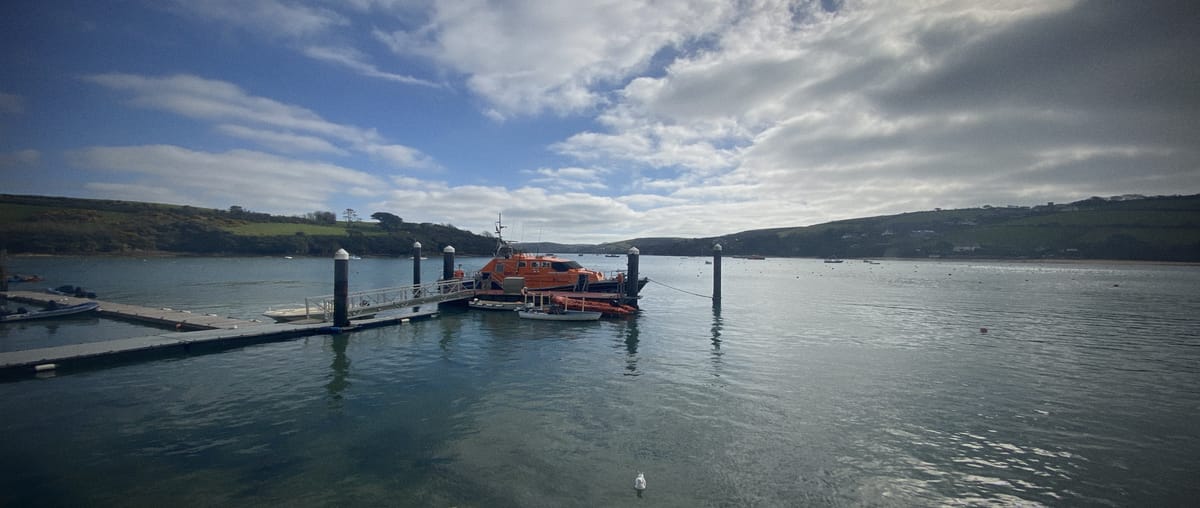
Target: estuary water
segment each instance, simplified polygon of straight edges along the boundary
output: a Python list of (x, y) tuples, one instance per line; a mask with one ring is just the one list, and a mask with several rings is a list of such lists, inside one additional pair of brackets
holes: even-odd
[[(317, 336), (203, 354), (172, 356), (43, 378), (0, 383), (0, 506), (857, 506), (1012, 505), (1164, 506), (1193, 504), (1200, 494), (1200, 268), (1192, 266), (887, 260), (830, 264), (810, 259), (724, 260), (723, 302), (718, 311), (709, 299), (713, 269), (704, 258), (641, 257), (641, 273), (650, 277), (638, 317), (586, 323), (528, 322), (506, 312), (446, 311), (435, 319), (335, 336)], [(43, 286), (79, 284), (112, 301), (254, 318), (268, 307), (332, 292), (332, 260), (245, 258), (15, 258), (9, 270), (46, 276)], [(0, 327), (0, 351), (109, 339), (153, 332), (143, 327), (93, 317)], [(366, 259), (351, 261), (351, 290), (396, 286), (412, 281), (410, 259)], [(583, 265), (606, 270), (624, 269), (625, 258), (576, 256)], [(437, 279), (442, 261), (434, 257), (423, 263), (423, 280)], [(637, 472), (644, 472), (649, 486), (640, 497), (631, 486)], [(482, 266), (482, 259), (459, 259), (468, 271)]]

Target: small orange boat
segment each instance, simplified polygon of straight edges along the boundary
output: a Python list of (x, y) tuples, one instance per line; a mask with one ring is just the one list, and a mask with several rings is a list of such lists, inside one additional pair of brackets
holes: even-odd
[(624, 316), (633, 314), (637, 312), (637, 308), (631, 306), (608, 301), (603, 301), (591, 300), (580, 298), (575, 298), (558, 295), (553, 297), (553, 301), (565, 308), (586, 311), (599, 312), (603, 315), (608, 316)]

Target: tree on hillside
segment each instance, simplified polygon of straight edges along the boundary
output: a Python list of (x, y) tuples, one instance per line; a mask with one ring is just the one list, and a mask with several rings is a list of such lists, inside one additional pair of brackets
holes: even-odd
[(399, 231), (403, 222), (402, 218), (393, 214), (386, 212), (376, 212), (369, 216), (373, 219), (378, 221), (381, 228), (385, 231), (390, 232)]
[(347, 208), (343, 213), (344, 218), (347, 223), (352, 223), (358, 220), (358, 216), (356, 211), (351, 208)]
[(325, 224), (332, 225), (337, 223), (337, 216), (334, 212), (328, 211), (315, 211), (307, 214), (308, 219), (318, 224)]

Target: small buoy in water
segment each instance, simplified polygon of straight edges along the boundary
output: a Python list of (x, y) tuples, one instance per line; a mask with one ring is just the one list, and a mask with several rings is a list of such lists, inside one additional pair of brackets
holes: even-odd
[(980, 329), (980, 333), (984, 334), (988, 333), (988, 329), (985, 327), (981, 327)]
[(634, 482), (634, 488), (639, 491), (644, 491), (646, 488), (646, 481), (643, 472), (638, 472)]

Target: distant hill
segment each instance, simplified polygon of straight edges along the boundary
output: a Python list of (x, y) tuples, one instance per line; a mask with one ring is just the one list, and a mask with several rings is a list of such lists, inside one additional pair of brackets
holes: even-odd
[(14, 254), (125, 254), (180, 253), (206, 255), (303, 255), (328, 256), (341, 247), (356, 255), (406, 256), (411, 254), (413, 242), (421, 242), (425, 252), (437, 254), (448, 244), (463, 254), (490, 254), (495, 248), (495, 240), (446, 225), (404, 222), (397, 216), (388, 224), (359, 221), (337, 221), (337, 215), (331, 212), (316, 212), (307, 217), (288, 217), (252, 212), (236, 206), (223, 210), (150, 203), (36, 196), (0, 195), (0, 247)]
[(1107, 259), (1200, 262), (1200, 195), (1151, 197), (1129, 196), (1090, 199), (1066, 204), (1049, 204), (1032, 207), (991, 207), (917, 212), (832, 222), (813, 226), (754, 230), (715, 237), (694, 239), (664, 238), (641, 238), (596, 246), (595, 252), (618, 253), (636, 245), (642, 254), (675, 255), (711, 255), (713, 244), (721, 244), (725, 256), (751, 255), (850, 258), (898, 257)]
[[(596, 245), (541, 243), (523, 245), (524, 249), (545, 252), (624, 253), (634, 245), (645, 255), (709, 256), (714, 244), (721, 244), (725, 256), (763, 255), (768, 256), (856, 258), (898, 257), (1099, 259), (1200, 262), (1200, 195), (1180, 196), (1092, 198), (1072, 203), (1022, 207), (1009, 206), (927, 211), (832, 222), (811, 226), (754, 230), (707, 238), (640, 238)], [(361, 221), (337, 221), (333, 212), (319, 212), (308, 217), (285, 217), (247, 211), (239, 207), (224, 210), (135, 202), (32, 196), (0, 195), (0, 247), (12, 253), (68, 254), (165, 252), (210, 255), (330, 255), (339, 247), (358, 255), (409, 256), (413, 242), (421, 241), (426, 252), (435, 254), (450, 244), (461, 254), (487, 255), (494, 251), (495, 239), (444, 225), (404, 222), (397, 216), (391, 225)]]

